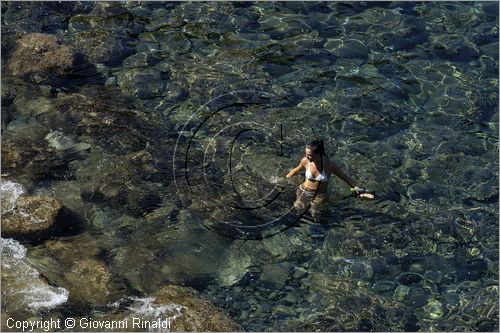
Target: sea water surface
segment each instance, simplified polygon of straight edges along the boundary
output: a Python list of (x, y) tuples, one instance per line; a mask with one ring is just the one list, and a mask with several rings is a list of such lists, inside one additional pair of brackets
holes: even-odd
[[(3, 262), (14, 263), (22, 274), (10, 278), (9, 286), (28, 283), (19, 293), (2, 299), (2, 311), (13, 312), (22, 297), (32, 299), (16, 314), (19, 318), (97, 317), (127, 309), (158, 316), (147, 297), (166, 283), (193, 287), (248, 331), (498, 331), (498, 75), (498, 2), (6, 2), (2, 1), (2, 200), (15, 200), (22, 194), (54, 196), (68, 208), (67, 227), (43, 240), (3, 238)], [(318, 224), (293, 209), (296, 187), (304, 176), (285, 182), (282, 177), (301, 160), (306, 142), (323, 138), (328, 156), (362, 186), (376, 192), (373, 202), (353, 198), (347, 185), (332, 175), (326, 212)], [(52, 67), (42, 72), (30, 68), (29, 53), (15, 53), (23, 36), (34, 33), (50, 35), (74, 52), (75, 62), (62, 73), (57, 72), (64, 62), (62, 47), (51, 55)], [(113, 276), (113, 287), (100, 288), (99, 281), (87, 280), (83, 267), (102, 267)], [(80, 295), (84, 302), (72, 302), (72, 293)], [(48, 283), (28, 278), (42, 274)]]

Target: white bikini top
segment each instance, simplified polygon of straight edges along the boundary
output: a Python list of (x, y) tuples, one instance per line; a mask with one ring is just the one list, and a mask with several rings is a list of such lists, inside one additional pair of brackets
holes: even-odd
[(327, 182), (328, 180), (328, 178), (324, 170), (322, 170), (321, 174), (316, 177), (317, 178), (313, 177), (312, 173), (310, 170), (310, 166), (311, 162), (309, 161), (308, 167), (306, 168), (305, 177), (310, 180), (314, 180), (322, 182)]

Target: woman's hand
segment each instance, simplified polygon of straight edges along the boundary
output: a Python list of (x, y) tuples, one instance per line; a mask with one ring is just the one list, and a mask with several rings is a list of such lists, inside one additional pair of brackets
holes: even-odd
[(363, 193), (359, 194), (359, 197), (362, 198), (369, 199), (371, 200), (375, 198), (374, 194), (365, 192), (366, 193)]
[(351, 190), (355, 196), (362, 198), (369, 199), (374, 199), (374, 194), (367, 192), (366, 189), (361, 188), (357, 186), (353, 187), (355, 188), (351, 188)]

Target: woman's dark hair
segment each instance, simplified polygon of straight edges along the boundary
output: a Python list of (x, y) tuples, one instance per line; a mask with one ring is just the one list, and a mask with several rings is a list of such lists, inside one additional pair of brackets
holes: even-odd
[(321, 156), (325, 156), (328, 157), (325, 152), (324, 143), (322, 139), (320, 140), (315, 140), (307, 144), (306, 147), (312, 150), (313, 153), (318, 154)]

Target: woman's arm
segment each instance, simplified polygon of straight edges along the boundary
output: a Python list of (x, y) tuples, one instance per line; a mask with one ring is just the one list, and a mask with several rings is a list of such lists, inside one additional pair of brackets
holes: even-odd
[(298, 166), (291, 170), (286, 176), (286, 178), (289, 178), (294, 176), (300, 173), (301, 169), (304, 168), (304, 163), (306, 158), (304, 157), (300, 162)]
[(359, 197), (369, 199), (374, 199), (374, 195), (372, 193), (364, 192), (365, 190), (358, 188), (353, 180), (343, 172), (337, 164), (332, 161), (329, 161), (330, 163), (331, 170), (334, 174), (345, 182), (351, 187), (351, 191), (355, 191)]
[(332, 161), (329, 161), (331, 170), (335, 175), (345, 182), (352, 188), (354, 188), (356, 185), (354, 181), (342, 171), (338, 165)]

